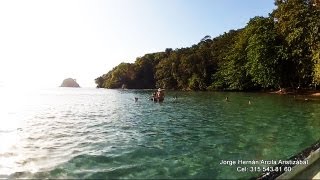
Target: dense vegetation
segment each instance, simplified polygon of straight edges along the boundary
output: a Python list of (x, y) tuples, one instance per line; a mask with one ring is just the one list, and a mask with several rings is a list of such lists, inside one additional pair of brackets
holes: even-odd
[(243, 29), (235, 30), (230, 31), (213, 39), (209, 36), (205, 36), (199, 43), (188, 48), (177, 49), (173, 50), (169, 48), (164, 51), (145, 55), (136, 59), (135, 63), (121, 63), (106, 74), (99, 77), (95, 80), (98, 88), (154, 88), (159, 87), (169, 89), (192, 90), (250, 90), (280, 88), (301, 88), (314, 87), (320, 84), (320, 4), (319, 0), (275, 0), (276, 9), (267, 17), (253, 17)]

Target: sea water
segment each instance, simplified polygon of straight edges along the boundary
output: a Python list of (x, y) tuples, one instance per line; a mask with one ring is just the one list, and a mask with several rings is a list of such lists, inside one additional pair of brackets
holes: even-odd
[[(242, 164), (238, 162), (270, 162), (284, 160), (302, 150), (316, 141), (320, 138), (320, 101), (310, 101), (298, 100), (292, 96), (283, 96), (264, 93), (191, 92), (183, 92), (167, 91), (164, 103), (155, 103), (149, 100), (152, 91), (144, 90), (112, 90), (88, 88), (61, 88), (34, 90), (18, 89), (6, 90), (2, 88), (0, 92), (1, 101), (0, 106), (0, 178), (135, 178), (175, 178), (248, 178), (260, 174), (263, 168), (274, 164)], [(251, 170), (242, 171), (245, 166), (255, 168)], [(229, 100), (225, 102), (227, 96)]]

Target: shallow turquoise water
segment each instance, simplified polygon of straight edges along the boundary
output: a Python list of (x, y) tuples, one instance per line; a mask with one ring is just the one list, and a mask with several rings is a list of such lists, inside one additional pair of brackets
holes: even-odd
[[(163, 178), (246, 178), (259, 174), (255, 172), (237, 172), (237, 166), (220, 165), (221, 160), (284, 160), (305, 148), (320, 138), (320, 101), (304, 101), (296, 100), (291, 96), (284, 96), (256, 93), (187, 92), (167, 92), (165, 101), (161, 103), (154, 103), (148, 100), (151, 91), (128, 90), (81, 89), (58, 88), (34, 91), (1, 90), (1, 107), (4, 111), (0, 112), (0, 178), (14, 177), (19, 178), (142, 178), (146, 179)], [(230, 102), (223, 101), (228, 95)], [(134, 103), (134, 97), (138, 97), (139, 101)], [(175, 95), (179, 96), (177, 100), (172, 99)], [(250, 99), (251, 105), (247, 104)]]

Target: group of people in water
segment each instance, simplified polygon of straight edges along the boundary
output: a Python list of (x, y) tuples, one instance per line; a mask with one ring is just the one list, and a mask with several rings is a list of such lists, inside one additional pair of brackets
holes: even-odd
[(153, 92), (152, 96), (151, 96), (150, 100), (152, 100), (156, 102), (162, 102), (164, 99), (164, 89), (163, 91), (160, 87), (158, 90), (158, 91)]
[[(156, 91), (154, 92), (153, 92), (150, 98), (150, 100), (154, 101), (155, 102), (161, 102), (163, 101), (165, 96), (164, 94), (164, 90), (160, 88)], [(135, 102), (139, 101), (138, 100), (137, 96), (136, 98), (135, 96)], [(175, 98), (176, 100), (176, 97)]]
[[(155, 102), (160, 102), (164, 101), (165, 93), (164, 94), (164, 89), (159, 88), (158, 90), (154, 91), (151, 95), (150, 100), (154, 101)], [(177, 101), (177, 95), (174, 95), (173, 99), (176, 103)], [(136, 103), (138, 101), (138, 97), (136, 97), (134, 99)]]
[[(161, 102), (163, 101), (165, 96), (164, 91), (163, 89), (159, 88), (158, 90), (153, 92), (150, 98), (150, 100), (154, 101), (155, 102)], [(229, 102), (229, 98), (227, 95), (225, 98), (226, 103), (227, 102)], [(135, 102), (139, 101), (138, 100), (137, 96), (136, 98), (135, 96)], [(250, 106), (251, 104), (251, 102), (249, 98), (248, 103)], [(177, 100), (177, 96), (175, 94), (174, 99), (175, 100)]]

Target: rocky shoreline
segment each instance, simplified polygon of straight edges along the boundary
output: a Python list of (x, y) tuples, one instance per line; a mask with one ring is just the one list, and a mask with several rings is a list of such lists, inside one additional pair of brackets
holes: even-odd
[(298, 95), (311, 96), (315, 96), (320, 97), (320, 91), (318, 90), (306, 90), (308, 89), (297, 90), (289, 89), (281, 88), (280, 90), (276, 91), (271, 91), (270, 93), (274, 94), (285, 95)]

